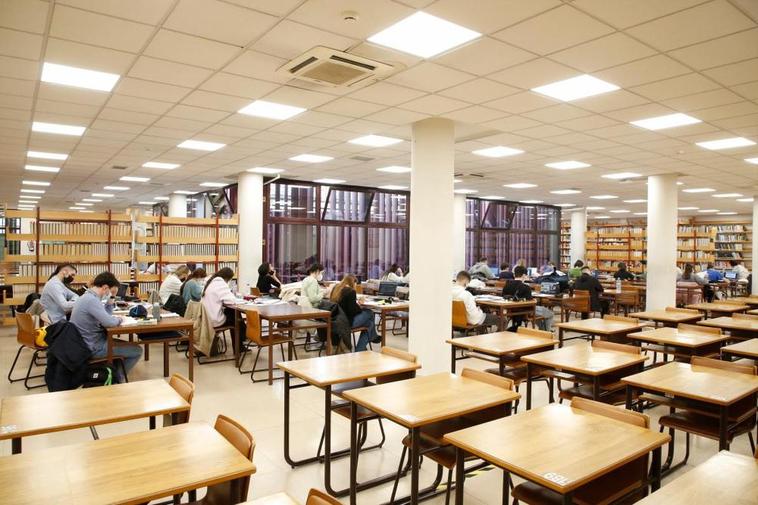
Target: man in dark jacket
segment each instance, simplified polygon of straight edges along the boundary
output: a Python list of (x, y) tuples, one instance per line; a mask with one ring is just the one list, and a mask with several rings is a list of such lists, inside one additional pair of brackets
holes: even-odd
[[(533, 299), (531, 288), (525, 282), (528, 278), (526, 268), (522, 266), (516, 266), (513, 270), (514, 280), (508, 281), (503, 289), (502, 297), (520, 301)], [(543, 330), (551, 331), (554, 314), (551, 308), (537, 305), (535, 308), (536, 315), (540, 317), (540, 325)], [(525, 318), (521, 316), (513, 317), (511, 328), (510, 326), (509, 331), (516, 331), (517, 327), (526, 323)]]
[(87, 363), (92, 353), (84, 341), (75, 325), (65, 320), (47, 326), (45, 340), (48, 345), (45, 377), (49, 392), (75, 389), (81, 386), (85, 381), (87, 369)]
[[(590, 274), (590, 269), (586, 265), (581, 270), (581, 274), (574, 284), (574, 290), (583, 290), (589, 292), (590, 302), (592, 311), (600, 311), (603, 315), (609, 312), (609, 301), (600, 298), (600, 296), (604, 291), (602, 286), (598, 280)], [(589, 314), (582, 314), (582, 318), (587, 318)]]

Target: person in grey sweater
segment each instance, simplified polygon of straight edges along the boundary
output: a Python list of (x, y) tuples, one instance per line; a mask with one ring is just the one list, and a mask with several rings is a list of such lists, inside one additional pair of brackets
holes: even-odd
[(488, 264), (488, 259), (485, 257), (481, 257), (480, 260), (469, 269), (469, 274), (473, 277), (481, 279), (494, 279), (495, 277), (490, 268)]
[(65, 264), (58, 267), (51, 277), (48, 280), (44, 287), (41, 295), (40, 302), (46, 311), (51, 324), (66, 319), (66, 315), (71, 312), (78, 296), (65, 285), (72, 282), (76, 273), (76, 268), (70, 264)]
[[(95, 277), (91, 286), (75, 303), (71, 315), (70, 322), (76, 326), (88, 348), (92, 351), (92, 358), (103, 358), (107, 356), (107, 338), (105, 328), (119, 326), (124, 318), (112, 315), (113, 307), (112, 297), (120, 283), (111, 272), (103, 272)], [(142, 354), (140, 346), (126, 345), (113, 347), (113, 355), (123, 357), (125, 368), (127, 372), (133, 368), (139, 360)], [(126, 380), (118, 370), (118, 378), (119, 382)]]

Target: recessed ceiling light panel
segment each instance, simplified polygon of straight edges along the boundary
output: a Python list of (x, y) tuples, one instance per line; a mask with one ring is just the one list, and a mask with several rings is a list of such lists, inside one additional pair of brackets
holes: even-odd
[(241, 114), (252, 116), (278, 120), (285, 120), (295, 116), (305, 111), (305, 108), (265, 101), (263, 100), (257, 100), (238, 111)]
[(506, 184), (502, 186), (505, 187), (515, 189), (525, 189), (537, 187), (537, 185), (536, 184), (526, 183), (514, 183), (510, 184)]
[(658, 130), (682, 126), (699, 123), (702, 121), (686, 114), (678, 113), (671, 114), (634, 121), (631, 122), (633, 125), (653, 131)]
[(384, 147), (400, 143), (404, 140), (401, 139), (371, 134), (357, 138), (347, 141), (352, 144), (373, 147)]
[(614, 91), (620, 89), (618, 86), (601, 80), (587, 74), (582, 75), (538, 87), (532, 89), (532, 91), (563, 101), (570, 101)]
[(52, 173), (57, 173), (61, 170), (60, 169), (59, 167), (53, 167), (34, 165), (25, 165), (25, 170)]
[(606, 174), (601, 177), (615, 180), (628, 179), (642, 176), (640, 174), (632, 172), (619, 172), (617, 173)]
[(27, 151), (27, 157), (32, 158), (42, 159), (59, 160), (66, 160), (69, 156), (66, 154), (35, 151)]
[(578, 194), (582, 192), (580, 190), (572, 189), (564, 189), (560, 190), (554, 190), (549, 193), (563, 195), (574, 194)]
[(743, 195), (739, 193), (721, 193), (717, 194), (713, 194), (712, 197), (717, 198), (735, 198), (742, 197)]
[(219, 182), (203, 182), (198, 185), (205, 187), (221, 188), (227, 186), (228, 184), (229, 183)]
[(472, 151), (472, 153), (477, 155), (486, 157), (497, 158), (521, 154), (525, 151), (518, 149), (512, 148), (504, 146), (495, 146), (493, 147), (485, 148)]
[(699, 142), (695, 144), (709, 150), (718, 150), (750, 146), (757, 144), (753, 141), (743, 137), (735, 137), (733, 138), (728, 138), (710, 141)]
[(586, 163), (571, 160), (569, 161), (552, 162), (544, 165), (547, 167), (562, 170), (566, 170), (591, 167), (591, 165)]
[(147, 168), (152, 168), (170, 170), (180, 167), (180, 164), (172, 163), (158, 162), (150, 161), (152, 162), (147, 162), (142, 165), (142, 167)]
[(613, 195), (592, 195), (594, 196), (590, 196), (590, 198), (598, 200), (607, 200), (619, 198), (617, 196)]
[(58, 134), (72, 136), (82, 136), (87, 127), (80, 126), (60, 124), (41, 122), (35, 122), (32, 123), (32, 131), (42, 133)]
[(227, 144), (220, 143), (203, 141), (191, 140), (187, 140), (177, 145), (177, 147), (187, 149), (206, 151), (215, 151), (224, 147)]
[(322, 179), (317, 179), (312, 182), (328, 185), (337, 184), (342, 184), (346, 182), (345, 180), (329, 178), (320, 178)]
[(113, 88), (121, 76), (115, 74), (85, 69), (63, 65), (46, 62), (43, 65), (42, 74), (40, 80), (45, 82), (89, 89), (93, 90), (110, 92)]
[(699, 193), (714, 192), (715, 190), (716, 189), (708, 188), (688, 188), (681, 191), (688, 193)]
[(388, 166), (386, 167), (382, 167), (375, 170), (387, 173), (393, 173), (397, 174), (402, 173), (408, 173), (412, 171), (411, 167), (399, 166)]
[(271, 167), (256, 167), (248, 169), (247, 168), (247, 172), (269, 175), (277, 174), (285, 171), (284, 169)]
[(302, 154), (289, 158), (291, 161), (295, 161), (309, 163), (321, 163), (329, 161), (333, 159), (333, 157), (323, 155), (307, 154)]
[(150, 181), (150, 178), (146, 177), (130, 176), (121, 176), (119, 180), (127, 182), (146, 182)]

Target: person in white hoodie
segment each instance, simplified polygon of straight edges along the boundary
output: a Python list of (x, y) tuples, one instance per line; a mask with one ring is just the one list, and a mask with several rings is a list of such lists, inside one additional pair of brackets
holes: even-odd
[(488, 327), (498, 325), (498, 319), (496, 315), (491, 313), (484, 313), (481, 308), (477, 306), (473, 294), (466, 289), (471, 281), (471, 275), (465, 270), (459, 272), (456, 277), (456, 281), (452, 288), (452, 299), (463, 301), (466, 308), (467, 316), (467, 323), (470, 325), (484, 325)]
[[(234, 271), (230, 268), (226, 267), (221, 269), (212, 276), (205, 285), (202, 296), (201, 301), (213, 326), (218, 327), (224, 325), (230, 325), (234, 324), (235, 311), (230, 306), (238, 303), (237, 299), (229, 287), (229, 283), (234, 277)], [(246, 336), (246, 326), (244, 321), (240, 321), (238, 338), (240, 343), (243, 343)]]
[(186, 280), (190, 273), (189, 268), (185, 265), (180, 265), (164, 279), (160, 286), (159, 293), (161, 301), (161, 304), (165, 304), (172, 294), (180, 296), (182, 284)]

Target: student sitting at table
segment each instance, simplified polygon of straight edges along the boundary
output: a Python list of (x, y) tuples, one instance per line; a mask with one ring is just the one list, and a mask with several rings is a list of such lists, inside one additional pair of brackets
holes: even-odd
[(264, 262), (258, 268), (258, 280), (256, 286), (263, 296), (268, 295), (276, 297), (278, 296), (281, 290), (281, 282), (276, 275), (276, 271), (270, 263)]
[(635, 277), (633, 273), (629, 272), (625, 263), (620, 261), (617, 266), (617, 271), (613, 275), (614, 279), (618, 280), (627, 281), (634, 280)]
[(305, 298), (312, 308), (317, 308), (320, 302), (323, 298), (323, 292), (319, 284), (323, 279), (323, 266), (318, 263), (313, 263), (306, 271), (307, 275), (302, 282), (301, 293), (301, 298)]
[(467, 271), (463, 270), (458, 273), (456, 277), (456, 281), (452, 288), (452, 296), (453, 300), (459, 300), (464, 302), (467, 314), (467, 324), (477, 326), (483, 325), (488, 327), (497, 325), (499, 321), (497, 315), (490, 313), (485, 313), (477, 305), (473, 294), (466, 289), (471, 280), (471, 276)]
[(489, 267), (487, 257), (481, 257), (478, 262), (471, 266), (468, 272), (472, 277), (481, 279), (482, 280), (488, 280), (496, 278)]
[[(235, 310), (229, 306), (237, 304), (237, 299), (230, 289), (229, 284), (234, 277), (234, 271), (230, 268), (226, 267), (221, 269), (217, 272), (207, 281), (203, 290), (201, 301), (214, 328), (226, 325), (233, 326), (235, 319)], [(241, 319), (239, 329), (239, 342), (243, 344), (246, 334), (246, 324)]]
[(568, 274), (570, 279), (573, 280), (577, 279), (581, 274), (581, 270), (584, 265), (584, 263), (582, 260), (578, 260), (574, 263), (573, 268), (569, 269)]
[[(514, 280), (508, 282), (502, 292), (502, 296), (516, 301), (529, 300), (533, 299), (531, 287), (525, 282), (529, 280), (526, 268), (518, 266), (514, 268)], [(539, 322), (541, 329), (548, 331), (552, 331), (554, 312), (550, 308), (539, 305), (535, 307), (535, 314), (543, 319)], [(527, 322), (523, 316), (517, 316), (512, 319), (512, 324), (508, 331), (516, 331), (517, 327)]]
[[(581, 270), (581, 275), (575, 282), (573, 286), (574, 290), (584, 290), (589, 292), (591, 311), (600, 311), (602, 316), (603, 315), (607, 314), (609, 310), (609, 300), (599, 298), (604, 290), (599, 281), (591, 275), (590, 267), (584, 266)], [(582, 317), (586, 319), (589, 314), (582, 314)]]
[(716, 283), (722, 281), (724, 277), (723, 273), (715, 268), (715, 265), (712, 263), (707, 263), (706, 273), (709, 283)]
[(403, 276), (403, 271), (397, 263), (392, 263), (388, 270), (383, 273), (380, 279), (382, 281), (386, 281), (400, 283), (409, 283), (409, 274)]
[(66, 319), (67, 315), (70, 314), (78, 297), (75, 293), (68, 288), (66, 284), (70, 284), (74, 279), (77, 270), (72, 264), (64, 264), (57, 267), (55, 271), (49, 278), (44, 287), (40, 298), (40, 302), (47, 314), (48, 319), (51, 324)]
[(748, 277), (750, 274), (749, 270), (743, 265), (741, 260), (730, 260), (730, 265), (732, 268), (732, 272), (736, 273), (736, 280), (738, 281), (747, 282)]
[(374, 320), (374, 313), (369, 309), (362, 308), (357, 302), (357, 293), (355, 288), (357, 283), (357, 279), (354, 275), (348, 274), (333, 288), (329, 299), (340, 306), (350, 322), (352, 328), (357, 328), (361, 327), (366, 328), (361, 333), (355, 347), (355, 352), (366, 351), (368, 342), (375, 343), (381, 343), (381, 339), (376, 330)]
[(180, 265), (164, 279), (160, 286), (159, 293), (161, 304), (165, 304), (170, 296), (173, 294), (179, 296), (181, 291), (182, 284), (190, 274), (189, 268), (185, 265)]
[(500, 266), (500, 271), (498, 277), (499, 280), (510, 280), (514, 279), (514, 275), (508, 263), (502, 263)]
[[(124, 321), (122, 317), (112, 315), (114, 304), (114, 296), (118, 289), (120, 283), (111, 272), (102, 272), (95, 277), (90, 288), (77, 300), (72, 310), (70, 322), (76, 326), (88, 348), (92, 351), (92, 358), (107, 358), (107, 341), (106, 328), (118, 326)], [(113, 355), (123, 357), (127, 373), (136, 365), (142, 354), (142, 348), (137, 345), (121, 345), (113, 347)], [(122, 383), (125, 379), (120, 368), (116, 366), (117, 380)]]
[(203, 289), (205, 284), (207, 273), (203, 267), (194, 269), (187, 279), (182, 285), (180, 293), (186, 304), (192, 301), (201, 301)]

